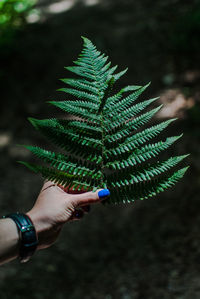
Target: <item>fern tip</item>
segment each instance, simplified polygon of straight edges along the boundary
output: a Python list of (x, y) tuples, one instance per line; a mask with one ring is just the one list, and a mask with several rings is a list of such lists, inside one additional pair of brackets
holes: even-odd
[(27, 118), (30, 123), (36, 128), (37, 128), (36, 123), (35, 124), (36, 119), (31, 117), (29, 117)]
[(190, 167), (191, 166), (187, 166), (179, 170), (179, 172), (182, 178), (186, 172)]
[(151, 82), (152, 81), (149, 82), (145, 85), (142, 87), (140, 88), (144, 88), (144, 90), (150, 86)]
[(185, 158), (191, 155), (190, 153), (188, 154), (183, 155), (184, 159)]
[(183, 133), (182, 133), (177, 137), (181, 138), (183, 135)]
[(160, 105), (154, 109), (155, 113), (156, 113), (165, 105), (163, 104)]
[(175, 117), (177, 118), (172, 118), (168, 120), (172, 122), (177, 120), (179, 118)]
[(82, 36), (80, 37), (84, 40), (88, 40), (88, 38), (84, 36)]

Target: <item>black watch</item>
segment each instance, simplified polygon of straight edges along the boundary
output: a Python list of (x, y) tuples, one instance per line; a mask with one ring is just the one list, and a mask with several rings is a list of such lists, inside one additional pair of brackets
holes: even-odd
[(34, 253), (36, 249), (38, 244), (38, 240), (35, 228), (30, 218), (25, 214), (17, 212), (18, 213), (12, 213), (2, 217), (5, 218), (10, 218), (16, 223), (18, 230), (20, 234), (20, 245), (19, 254), (20, 262), (24, 263), (28, 261)]

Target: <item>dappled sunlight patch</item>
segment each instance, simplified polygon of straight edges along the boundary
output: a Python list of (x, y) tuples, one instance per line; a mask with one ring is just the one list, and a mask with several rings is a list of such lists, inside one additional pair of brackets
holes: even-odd
[(59, 1), (51, 4), (47, 6), (46, 11), (47, 12), (53, 14), (61, 13), (66, 11), (70, 9), (76, 4), (76, 0), (61, 0), (63, 1)]
[(63, 13), (75, 7), (75, 5), (80, 4), (81, 4), (85, 6), (94, 6), (99, 4), (101, 0), (59, 0), (51, 2), (49, 1), (43, 3), (39, 3), (35, 5), (35, 9), (32, 9), (28, 15), (27, 14), (26, 19), (27, 23), (32, 23), (43, 22), (47, 20), (47, 18), (51, 16), (51, 15)]
[(84, 4), (87, 6), (91, 6), (99, 4), (99, 0), (84, 0)]
[(184, 82), (192, 84), (193, 83), (200, 79), (200, 70), (188, 70), (183, 74), (183, 78)]
[(40, 14), (40, 10), (36, 9), (32, 9), (28, 15), (27, 14), (26, 19), (27, 23), (36, 23), (40, 21), (40, 16), (41, 18)]
[(8, 133), (4, 133), (0, 134), (0, 149), (1, 149), (9, 145), (11, 141), (11, 135)]
[(165, 118), (176, 117), (183, 118), (186, 110), (194, 106), (195, 102), (193, 98), (192, 97), (188, 98), (178, 89), (167, 89), (161, 94), (160, 101), (163, 105), (164, 104), (162, 109), (157, 113), (157, 118)]
[(24, 147), (14, 144), (13, 144), (9, 147), (8, 152), (10, 157), (16, 159), (26, 158), (30, 156), (30, 154)]

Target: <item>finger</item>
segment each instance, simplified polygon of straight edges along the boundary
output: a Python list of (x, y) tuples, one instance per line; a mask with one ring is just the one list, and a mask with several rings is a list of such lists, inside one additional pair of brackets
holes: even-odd
[(71, 199), (74, 205), (77, 206), (81, 206), (96, 203), (103, 199), (104, 199), (110, 195), (110, 193), (108, 189), (100, 189), (95, 192), (88, 192), (80, 194), (72, 195), (71, 194)]

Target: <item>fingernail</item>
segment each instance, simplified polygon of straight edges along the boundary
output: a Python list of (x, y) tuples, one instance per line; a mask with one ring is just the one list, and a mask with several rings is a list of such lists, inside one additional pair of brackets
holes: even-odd
[(98, 193), (99, 198), (101, 199), (110, 195), (110, 191), (107, 189), (102, 189), (104, 190), (100, 190)]

